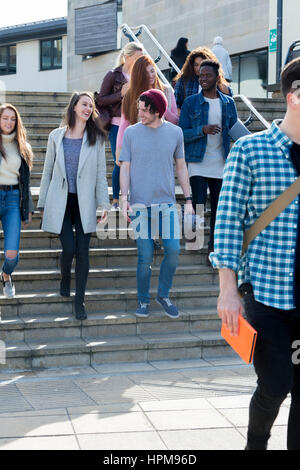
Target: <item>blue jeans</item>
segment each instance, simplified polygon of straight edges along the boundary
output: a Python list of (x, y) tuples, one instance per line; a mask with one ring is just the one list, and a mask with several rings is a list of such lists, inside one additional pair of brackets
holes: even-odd
[(6, 274), (10, 275), (14, 270), (18, 262), (19, 256), (18, 254), (15, 258), (7, 258), (7, 251), (19, 251), (21, 225), (20, 204), (20, 196), (19, 189), (14, 189), (16, 190), (4, 191), (0, 190), (0, 218), (1, 218), (4, 235), (4, 263), (1, 270)]
[[(113, 195), (113, 199), (119, 199), (120, 187), (119, 179), (120, 175), (120, 167), (115, 163), (114, 166), (112, 174), (112, 183)], [(116, 143), (119, 126), (115, 125), (111, 125), (111, 127), (109, 131), (109, 137), (112, 153), (114, 160), (114, 162), (116, 162)]]
[(180, 230), (177, 211), (175, 206), (166, 204), (136, 210), (136, 214), (130, 217), (132, 221), (131, 227), (133, 228), (138, 251), (138, 262), (136, 275), (138, 299), (140, 303), (150, 304), (150, 294), (149, 294), (152, 270), (151, 269), (151, 264), (153, 260), (154, 246), (153, 237), (158, 234), (161, 238), (164, 249), (164, 257), (161, 265), (158, 286), (158, 296), (165, 298), (169, 296), (169, 292), (172, 286), (173, 277), (179, 262), (180, 244)]

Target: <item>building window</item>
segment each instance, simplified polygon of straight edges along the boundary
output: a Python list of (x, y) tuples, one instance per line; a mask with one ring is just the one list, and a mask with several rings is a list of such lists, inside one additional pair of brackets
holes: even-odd
[(45, 70), (60, 69), (62, 68), (62, 38), (56, 38), (54, 39), (41, 40), (40, 44), (41, 54), (41, 70)]
[(13, 46), (1, 46), (0, 49), (0, 75), (16, 74), (16, 45), (11, 45)]
[(231, 56), (232, 66), (233, 69), (231, 86), (233, 90), (234, 94), (242, 94), (251, 98), (263, 98), (267, 97), (268, 73), (268, 52), (267, 48), (262, 50), (259, 50), (236, 55)]

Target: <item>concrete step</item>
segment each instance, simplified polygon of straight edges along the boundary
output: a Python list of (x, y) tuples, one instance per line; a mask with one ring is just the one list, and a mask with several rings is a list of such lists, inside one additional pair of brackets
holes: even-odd
[[(90, 268), (87, 286), (90, 290), (99, 288), (104, 289), (113, 288), (111, 289), (136, 288), (136, 266), (121, 266), (123, 267), (103, 268), (96, 267)], [(41, 291), (55, 292), (59, 290), (59, 286), (61, 275), (59, 269), (40, 269), (22, 270), (20, 269), (15, 271), (13, 277), (17, 293), (21, 294), (29, 291), (33, 293)], [(173, 287), (207, 284), (217, 284), (218, 280), (217, 272), (210, 267), (206, 266), (193, 264), (189, 265), (179, 266), (176, 271), (173, 282)], [(159, 264), (152, 266), (152, 285), (157, 285), (160, 268)], [(75, 289), (74, 271), (72, 269), (72, 288)]]
[[(183, 194), (182, 189), (178, 184), (176, 184), (175, 188), (175, 192), (176, 202), (178, 205), (182, 205), (185, 203), (185, 199)], [(35, 210), (36, 211), (38, 211), (37, 206), (39, 195), (40, 188), (37, 186), (31, 185), (31, 190), (32, 198)], [(109, 218), (119, 218), (119, 211), (111, 211), (113, 210), (109, 211)], [(111, 200), (112, 198), (112, 186), (108, 185), (108, 193), (110, 197)], [(210, 206), (210, 201), (209, 194), (208, 192), (207, 199), (207, 203), (206, 207), (209, 208)], [(176, 178), (176, 183), (177, 183), (177, 179)]]
[(41, 340), (31, 340), (6, 343), (6, 365), (0, 365), (0, 369), (27, 369), (78, 366), (89, 366), (93, 364), (120, 362), (143, 362), (159, 360), (201, 359), (232, 354), (232, 350), (221, 337), (219, 331), (194, 332), (196, 333), (149, 334), (121, 337), (98, 337), (65, 338), (61, 339), (45, 338)]
[(38, 340), (54, 338), (109, 337), (115, 337), (162, 333), (166, 334), (175, 333), (190, 333), (202, 331), (220, 330), (221, 322), (214, 307), (189, 309), (188, 312), (181, 310), (179, 319), (174, 320), (169, 318), (158, 305), (151, 305), (151, 313), (148, 318), (144, 319), (136, 317), (135, 313), (116, 312), (112, 313), (95, 313), (89, 314), (87, 319), (81, 322), (75, 318), (74, 314), (65, 314), (33, 315), (29, 314), (17, 316), (2, 320), (0, 324), (0, 340), (6, 342), (19, 341)]
[(63, 116), (63, 112), (61, 111), (51, 111), (53, 112), (46, 111), (42, 111), (38, 112), (23, 112), (22, 115), (22, 120), (27, 130), (29, 126), (35, 124), (43, 124), (48, 123), (52, 125), (53, 124), (57, 127), (59, 126), (62, 120)]
[[(32, 173), (31, 171), (31, 187), (36, 187), (40, 186), (42, 175), (42, 173), (33, 171)], [(112, 187), (112, 172), (107, 172), (107, 182), (110, 187)], [(176, 180), (177, 182), (177, 177)]]
[(32, 141), (32, 136), (37, 135), (46, 135), (48, 140), (49, 133), (53, 130), (57, 128), (59, 123), (50, 123), (48, 122), (44, 123), (38, 122), (40, 123), (28, 123), (26, 126), (27, 135), (30, 141), (31, 139)]
[(25, 105), (30, 105), (34, 101), (39, 103), (46, 107), (50, 104), (55, 103), (60, 103), (67, 104), (72, 94), (68, 92), (35, 92), (13, 91), (6, 91), (5, 93), (7, 102), (14, 104), (21, 102), (27, 104)]
[[(255, 108), (262, 114), (264, 109), (265, 110), (270, 109), (268, 108), (275, 109), (281, 111), (285, 109), (286, 105), (284, 99), (270, 99), (260, 98), (256, 98), (254, 99), (250, 99), (250, 101)], [(239, 112), (246, 109), (249, 110), (249, 109), (240, 98), (235, 98), (235, 102), (238, 110)]]
[(152, 306), (150, 316), (146, 319), (140, 319), (135, 316), (134, 312), (94, 313), (88, 315), (88, 319), (82, 322), (78, 321), (72, 314), (57, 315), (49, 314), (43, 316), (26, 314), (13, 317), (0, 323), (0, 337), (6, 346), (6, 360), (5, 368), (19, 368), (52, 367), (72, 365), (83, 365), (95, 363), (109, 363), (118, 360), (124, 362), (139, 362), (142, 354), (147, 361), (158, 359), (175, 359), (208, 357), (212, 355), (222, 355), (227, 347), (220, 335), (220, 323), (214, 307), (182, 309), (180, 317), (175, 320), (169, 319), (162, 310)]
[[(46, 147), (33, 147), (33, 153), (34, 155), (32, 171), (42, 173), (43, 171), (45, 159), (46, 151)], [(111, 171), (112, 172), (114, 165), (114, 161), (112, 157), (111, 151), (109, 147), (106, 147), (105, 151), (107, 172)]]
[[(103, 231), (92, 234), (90, 244), (91, 247), (107, 248), (110, 247), (132, 247), (135, 243), (132, 228), (120, 227), (115, 226), (115, 228), (107, 228)], [(39, 229), (39, 224), (40, 220), (34, 217), (33, 220), (33, 224), (35, 227), (21, 231), (20, 248), (21, 250), (30, 249), (48, 249), (57, 248), (61, 247), (59, 237), (55, 234), (50, 234)], [(209, 211), (207, 211), (205, 220), (204, 235), (204, 244), (205, 244), (209, 234), (208, 224), (209, 220)], [(0, 250), (4, 249), (3, 231), (0, 231)], [(184, 238), (182, 240), (182, 244), (189, 241), (188, 239)]]
[(34, 97), (33, 100), (28, 102), (24, 102), (23, 100), (16, 100), (12, 103), (18, 110), (22, 117), (23, 113), (42, 112), (47, 112), (47, 110), (50, 112), (64, 112), (68, 101), (62, 101), (43, 103), (45, 102), (37, 101)]
[[(34, 315), (57, 314), (70, 314), (74, 312), (73, 296), (68, 298), (60, 296), (58, 292), (43, 291), (33, 293), (28, 291), (24, 293), (19, 292), (14, 299), (6, 299), (0, 295), (1, 319), (7, 319), (26, 314)], [(135, 312), (137, 304), (136, 288), (100, 289), (87, 290), (85, 300), (87, 313), (113, 313), (117, 311), (130, 312)], [(218, 293), (218, 286), (211, 283), (194, 286), (180, 286), (172, 287), (170, 294), (170, 298), (174, 300), (179, 309), (186, 309), (204, 307), (215, 307)], [(156, 288), (150, 290), (151, 299), (155, 301), (156, 293)]]
[[(89, 253), (90, 263), (90, 268), (112, 269), (117, 268), (135, 268), (137, 264), (137, 249), (134, 241), (123, 246), (119, 243), (113, 246), (110, 240), (105, 247), (103, 242), (101, 247), (93, 246), (97, 244), (92, 241)], [(20, 252), (19, 262), (15, 272), (33, 270), (48, 270), (59, 269), (60, 265), (60, 260), (61, 246), (58, 240), (55, 247), (27, 249), (21, 249)], [(201, 250), (193, 251), (186, 250), (184, 245), (182, 245), (179, 260), (179, 266), (203, 265), (206, 263), (207, 249), (206, 244)], [(164, 252), (162, 248), (154, 251), (154, 257), (153, 266), (159, 266), (162, 260)], [(3, 251), (0, 251), (0, 256), (3, 260)]]

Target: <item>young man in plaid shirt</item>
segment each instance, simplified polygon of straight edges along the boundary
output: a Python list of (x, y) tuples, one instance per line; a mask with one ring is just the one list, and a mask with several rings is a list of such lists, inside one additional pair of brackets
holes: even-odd
[[(241, 257), (244, 231), (248, 229), (272, 202), (297, 179), (300, 173), (300, 58), (288, 63), (281, 75), (282, 91), (287, 103), (287, 112), (282, 122), (274, 121), (268, 130), (239, 139), (233, 147), (226, 162), (216, 221), (214, 253), (210, 257), (213, 266), (219, 269), (220, 283), (220, 293), (218, 301), (218, 314), (234, 335), (238, 332), (238, 315), (245, 313), (248, 320), (258, 332), (257, 342), (254, 357), (254, 366), (258, 377), (257, 386), (250, 403), (247, 442), (246, 450), (266, 450), (272, 426), (287, 394), (291, 392), (291, 403), (288, 422), (287, 450), (300, 450), (300, 252), (299, 201), (298, 197), (251, 242), (245, 255)], [(243, 293), (243, 302), (239, 294), (236, 278), (238, 272), (240, 289)]]

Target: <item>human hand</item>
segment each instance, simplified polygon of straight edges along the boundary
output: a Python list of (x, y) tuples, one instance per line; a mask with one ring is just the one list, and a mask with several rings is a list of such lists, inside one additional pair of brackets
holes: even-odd
[(222, 129), (216, 124), (209, 124), (211, 125), (207, 125), (203, 126), (203, 133), (207, 135), (209, 134), (211, 135), (215, 135), (221, 132)]
[(107, 220), (108, 215), (108, 211), (107, 210), (103, 210), (101, 215), (99, 219), (98, 218), (97, 222), (100, 223), (104, 224)]
[(193, 214), (191, 215), (195, 214), (195, 212), (191, 201), (190, 202), (186, 202), (184, 208), (184, 214), (186, 215)]
[(128, 90), (130, 86), (130, 84), (131, 83), (127, 82), (122, 86), (121, 93), (122, 98), (126, 93)]
[(244, 313), (244, 309), (241, 298), (239, 294), (237, 289), (233, 291), (230, 289), (225, 289), (220, 291), (217, 307), (219, 317), (221, 318), (223, 323), (227, 326), (230, 331), (231, 335), (236, 336), (238, 335), (238, 319), (239, 315)]
[(121, 208), (122, 214), (125, 220), (129, 222), (131, 221), (129, 216), (128, 213), (132, 212), (132, 210), (128, 201), (127, 200), (127, 196), (121, 196)]
[(23, 228), (26, 229), (27, 229), (29, 225), (32, 221), (32, 213), (30, 212), (28, 216), (28, 220), (22, 222)]

